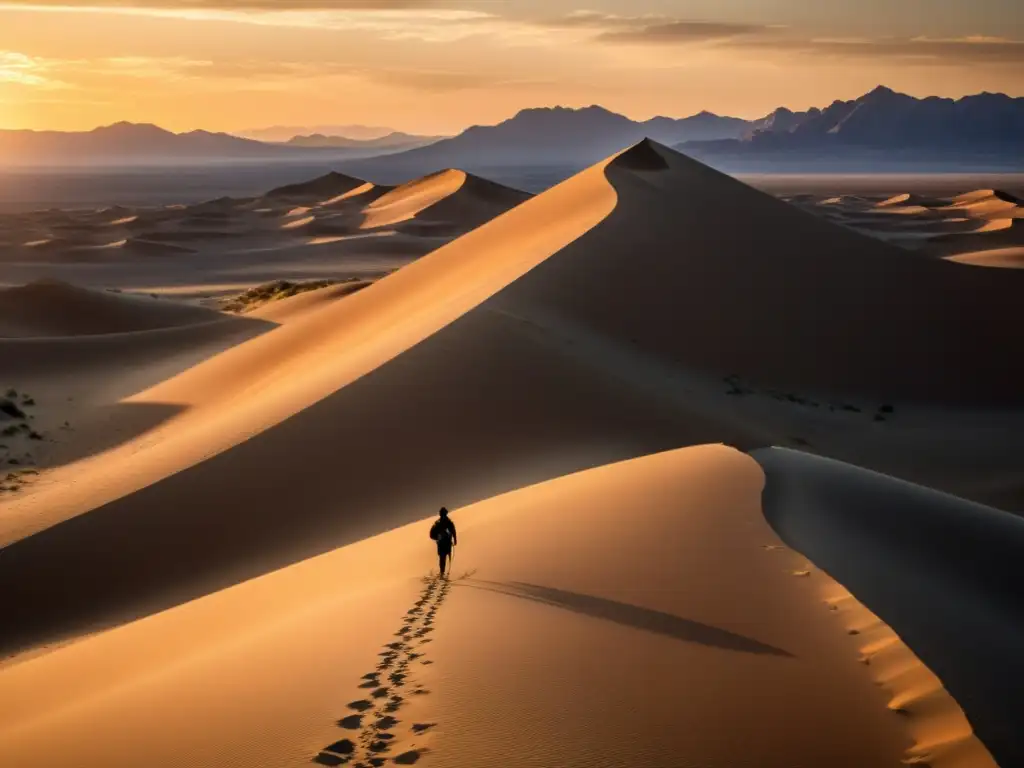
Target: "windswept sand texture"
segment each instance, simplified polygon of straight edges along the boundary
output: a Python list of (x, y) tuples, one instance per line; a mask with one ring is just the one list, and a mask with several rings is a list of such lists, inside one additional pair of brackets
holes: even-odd
[[(858, 661), (865, 652), (822, 601), (841, 590), (776, 537), (761, 511), (762, 469), (740, 450), (788, 443), (987, 499), (1024, 500), (1019, 474), (1022, 375), (1001, 351), (1021, 346), (1018, 275), (921, 257), (799, 210), (652, 142), (642, 142), (530, 200), (452, 170), (386, 192), (336, 175), (247, 202), (223, 201), (159, 214), (235, 221), (239, 206), (278, 232), (303, 232), (313, 224), (400, 227), (458, 220), (487, 222), (356, 293), (330, 285), (207, 324), (72, 339), (104, 351), (79, 358), (83, 427), (55, 445), (40, 477), (0, 499), (0, 584), (18, 584), (0, 592), (0, 649), (11, 656), (0, 669), (0, 763), (115, 768), (139, 764), (198, 766), (406, 765), (479, 766), (899, 765), (928, 758), (936, 768), (990, 768), (986, 749), (932, 755), (917, 735), (932, 721), (891, 711), (892, 695)], [(444, 503), (460, 525), (453, 580), (438, 583), (424, 516)], [(40, 390), (39, 414), (58, 410), (60, 366), (27, 354), (13, 373)], [(209, 328), (231, 328), (193, 348), (149, 352), (157, 338)], [(864, 546), (887, 556), (888, 530), (876, 525)], [(120, 347), (139, 357), (129, 376), (115, 359)], [(22, 345), (68, 343), (67, 339), (16, 339)]]
[(784, 199), (827, 219), (926, 255), (979, 266), (1016, 268), (1022, 266), (1021, 254), (1024, 250), (1024, 206), (1018, 196), (1001, 190), (980, 189), (947, 198), (929, 197), (906, 193), (884, 199), (856, 196), (827, 197), (811, 195), (789, 196)]

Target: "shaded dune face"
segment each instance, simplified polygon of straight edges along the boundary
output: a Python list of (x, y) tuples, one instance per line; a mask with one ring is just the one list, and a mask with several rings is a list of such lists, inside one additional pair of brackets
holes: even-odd
[(223, 319), (221, 314), (211, 310), (143, 297), (130, 297), (79, 288), (60, 281), (43, 280), (21, 287), (0, 290), (0, 337), (75, 336), (150, 330), (213, 322)]
[(1024, 663), (1018, 649), (1024, 623), (1024, 581), (1017, 563), (1024, 546), (1024, 521), (1020, 517), (847, 464), (786, 449), (772, 448), (752, 452), (767, 474), (762, 506), (767, 520), (786, 543), (800, 551), (849, 589), (904, 640), (959, 701), (975, 731), (1001, 766), (1024, 765), (1024, 748), (1016, 716), (1024, 707), (1024, 693), (1018, 683), (1024, 679)]
[[(0, 647), (9, 650), (164, 608), (421, 517), (440, 497), (457, 506), (576, 470), (693, 443), (722, 442), (753, 449), (772, 438), (744, 424), (724, 424), (694, 411), (673, 387), (635, 372), (694, 367), (738, 374), (766, 384), (937, 399), (941, 402), (1019, 401), (1021, 377), (974, 340), (986, 337), (995, 348), (1017, 348), (1023, 332), (1013, 318), (1021, 287), (985, 271), (920, 259), (809, 215), (656, 144), (645, 142), (516, 207), (363, 291), (217, 357), (141, 396), (142, 401), (189, 403), (190, 407), (143, 456), (123, 455), (123, 472), (140, 485), (7, 548), (0, 560), (0, 581), (25, 585), (0, 599), (8, 621), (0, 632)], [(242, 516), (245, 525), (224, 526), (224, 514)]]
[(367, 183), (359, 179), (335, 172), (331, 172), (311, 181), (288, 185), (273, 189), (266, 194), (266, 198), (313, 198), (324, 200), (349, 193)]

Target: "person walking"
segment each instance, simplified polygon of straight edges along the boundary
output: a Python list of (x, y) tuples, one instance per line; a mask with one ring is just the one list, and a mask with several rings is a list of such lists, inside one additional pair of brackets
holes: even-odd
[(439, 517), (432, 525), (430, 531), (430, 538), (436, 542), (439, 561), (440, 577), (445, 575), (446, 566), (450, 559), (453, 547), (457, 544), (457, 534), (455, 525), (449, 516), (448, 510), (443, 506), (439, 512)]

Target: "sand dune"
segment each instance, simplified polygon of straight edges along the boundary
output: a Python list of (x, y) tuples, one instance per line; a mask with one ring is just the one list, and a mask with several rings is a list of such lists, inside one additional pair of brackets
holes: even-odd
[[(431, 178), (408, 184), (395, 196), (392, 189), (334, 173), (300, 184), (279, 188), (253, 198), (221, 198), (193, 205), (0, 215), (0, 263), (5, 264), (3, 279), (7, 285), (18, 285), (43, 277), (56, 277), (75, 284), (140, 292), (172, 290), (179, 296), (181, 283), (192, 287), (191, 298), (209, 299), (274, 280), (372, 278), (388, 272), (439, 247), (527, 198), (526, 194), (450, 170), (443, 179)], [(389, 196), (386, 207), (369, 209), (384, 196)]]
[[(771, 441), (772, 432), (699, 415), (670, 384), (678, 365), (742, 374), (768, 384), (950, 402), (991, 402), (1019, 398), (1020, 382), (990, 348), (1011, 348), (1019, 342), (1018, 324), (1011, 322), (1018, 287), (991, 271), (921, 259), (818, 220), (664, 148), (644, 143), (522, 205), (355, 295), (233, 349), (127, 402), (183, 404), (185, 410), (148, 434), (145, 451), (130, 446), (72, 468), (77, 494), (51, 506), (40, 489), (35, 508), (60, 510), (38, 518), (39, 527), (93, 509), (83, 516), (8, 548), (1, 569), (32, 574), (59, 551), (66, 566), (58, 582), (35, 575), (21, 605), (8, 608), (26, 640), (105, 614), (139, 609), (155, 594), (193, 595), (412, 519), (425, 499), (443, 496), (459, 504), (587, 466), (682, 444), (724, 440), (747, 446)], [(245, 536), (224, 532), (208, 512), (211, 499), (228, 497), (248, 512)], [(78, 553), (128, 526), (132, 543), (111, 553), (104, 570)], [(742, 211), (754, 228), (721, 228), (716, 210)], [(256, 487), (240, 482), (256, 468), (274, 466), (274, 477)], [(99, 465), (125, 461), (123, 476), (99, 483)], [(343, 513), (333, 489), (315, 480), (328, 475), (347, 487)], [(170, 555), (177, 535), (189, 540), (189, 563)], [(345, 424), (346, 445), (327, 450), (339, 424)], [(991, 345), (949, 344), (949, 338), (987, 338)], [(146, 576), (127, 581), (119, 574), (137, 571), (145, 559)], [(397, 467), (404, 476), (399, 487), (383, 479)], [(786, 266), (766, 268), (766, 253)]]
[(220, 316), (211, 310), (143, 297), (137, 297), (87, 290), (54, 280), (41, 280), (19, 288), (0, 289), (0, 336), (17, 337), (40, 336), (68, 336), (115, 333), (163, 328), (216, 321)]
[[(1017, 276), (919, 256), (800, 210), (647, 140), (530, 199), (449, 171), (362, 202), (362, 181), (331, 175), (232, 212), (277, 233), (287, 213), (321, 222), (350, 215), (384, 231), (362, 239), (395, 243), (387, 228), (454, 220), (470, 231), (344, 299), (333, 287), (275, 302), (252, 314), (246, 340), (184, 367), (176, 354), (145, 368), (146, 387), (98, 371), (93, 397), (119, 395), (35, 484), (0, 502), (0, 582), (20, 585), (0, 595), (0, 651), (22, 654), (0, 670), (0, 755), (23, 767), (50, 765), (73, 744), (83, 764), (135, 766), (141, 755), (158, 764), (297, 766), (375, 744), (359, 711), (399, 714), (387, 757), (468, 768), (507, 762), (514, 742), (514, 764), (609, 765), (897, 765), (927, 752), (857, 660), (861, 648), (822, 606), (818, 587), (839, 587), (776, 540), (759, 514), (762, 475), (754, 461), (722, 446), (676, 449), (715, 441), (749, 449), (785, 441), (813, 425), (813, 440), (851, 454), (882, 445), (874, 461), (939, 474), (947, 468), (913, 414), (1019, 407), (1022, 380), (1003, 351), (1021, 343)], [(450, 587), (420, 585), (432, 557), (419, 520), (440, 502), (457, 509), (466, 556), (459, 549), (455, 571), (469, 573)], [(957, 459), (981, 447), (1003, 464), (1019, 458), (1012, 415), (994, 412), (1000, 427), (947, 447)], [(223, 322), (98, 338), (146, 348), (150, 337), (220, 326)], [(378, 663), (406, 666), (387, 686)], [(412, 657), (407, 635), (436, 642)]]
[[(765, 515), (784, 540), (808, 556), (872, 607), (940, 678), (962, 704), (976, 732), (1002, 766), (1024, 764), (1017, 714), (1024, 704), (1020, 687), (1005, 682), (1024, 679), (1024, 665), (1016, 648), (1022, 622), (1021, 581), (1016, 566), (1024, 539), (1024, 519), (883, 475), (802, 453), (775, 448), (753, 453), (767, 473), (764, 501)], [(940, 755), (972, 740), (965, 722), (935, 717), (945, 705), (935, 689), (915, 690), (912, 686), (896, 699), (895, 707), (938, 720), (920, 747)]]
[(530, 195), (460, 171), (448, 169), (398, 187), (378, 198), (366, 208), (363, 228), (390, 227), (415, 219), (448, 224), (470, 228), (477, 226), (528, 199)]
[(933, 238), (933, 248), (936, 253), (947, 255), (955, 255), (962, 252), (1024, 246), (1024, 220), (1013, 218), (991, 219), (972, 232), (939, 235)]
[(322, 176), (310, 181), (280, 187), (266, 193), (265, 198), (270, 199), (280, 198), (297, 199), (307, 199), (321, 201), (334, 198), (349, 193), (364, 186), (367, 182), (336, 172), (331, 172)]
[[(418, 753), (418, 763), (473, 768), (484, 765), (737, 765), (752, 761), (773, 768), (833, 763), (897, 768), (909, 744), (901, 717), (885, 709), (886, 698), (857, 664), (857, 646), (812, 595), (812, 584), (789, 575), (757, 507), (761, 473), (750, 459), (720, 446), (661, 454), (556, 480), (456, 511), (465, 542), (456, 555), (456, 573), (467, 576), (432, 591), (416, 578), (431, 566), (422, 523), (367, 540), (0, 672), (0, 753), (24, 768), (52, 765), (73, 744), (79, 765), (135, 766), (141, 753), (153, 764), (301, 766), (348, 738), (361, 758), (363, 727), (387, 714), (385, 758)], [(64, 680), (60, 689), (37, 685), (43, 678)]]
[[(942, 204), (940, 200), (920, 195), (908, 193), (901, 193), (874, 204), (874, 208), (899, 207), (903, 207), (926, 208)], [(851, 198), (851, 201), (856, 201), (856, 198)]]
[[(966, 264), (977, 263), (972, 254), (979, 251), (1017, 246), (1022, 242), (1016, 228), (1016, 221), (1024, 217), (1024, 208), (1017, 197), (1004, 191), (993, 189), (979, 189), (944, 199), (932, 198), (905, 193), (877, 202), (851, 196), (826, 198), (807, 196), (795, 201), (803, 208), (836, 222), (926, 255), (942, 257), (965, 255), (963, 259), (953, 259)], [(993, 266), (1013, 266), (1010, 262), (993, 257), (986, 262)]]
[(246, 313), (248, 317), (258, 318), (279, 324), (289, 322), (293, 322), (315, 310), (319, 310), (325, 305), (338, 301), (368, 287), (373, 282), (365, 280), (354, 280), (331, 285), (284, 298), (258, 307)]
[(999, 248), (988, 250), (961, 253), (947, 258), (952, 261), (980, 266), (1011, 268), (1024, 268), (1024, 245), (1015, 247)]

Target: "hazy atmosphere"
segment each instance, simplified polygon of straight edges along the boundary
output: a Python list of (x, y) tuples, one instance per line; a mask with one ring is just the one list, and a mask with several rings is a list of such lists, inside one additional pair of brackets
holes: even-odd
[(1024, 95), (1024, 17), (1016, 0), (922, 0), (809, 3), (802, 0), (585, 0), (449, 0), (298, 0), (170, 0), (132, 3), (104, 1), (0, 3), (0, 128), (82, 130), (122, 120), (156, 123), (171, 130), (203, 129), (237, 131), (279, 124), (369, 123), (417, 133), (453, 133), (469, 125), (494, 123), (530, 106), (600, 104), (634, 118), (681, 116), (704, 110), (753, 119), (783, 104), (796, 110), (858, 96), (879, 83), (916, 95), (960, 96), (985, 90)]

